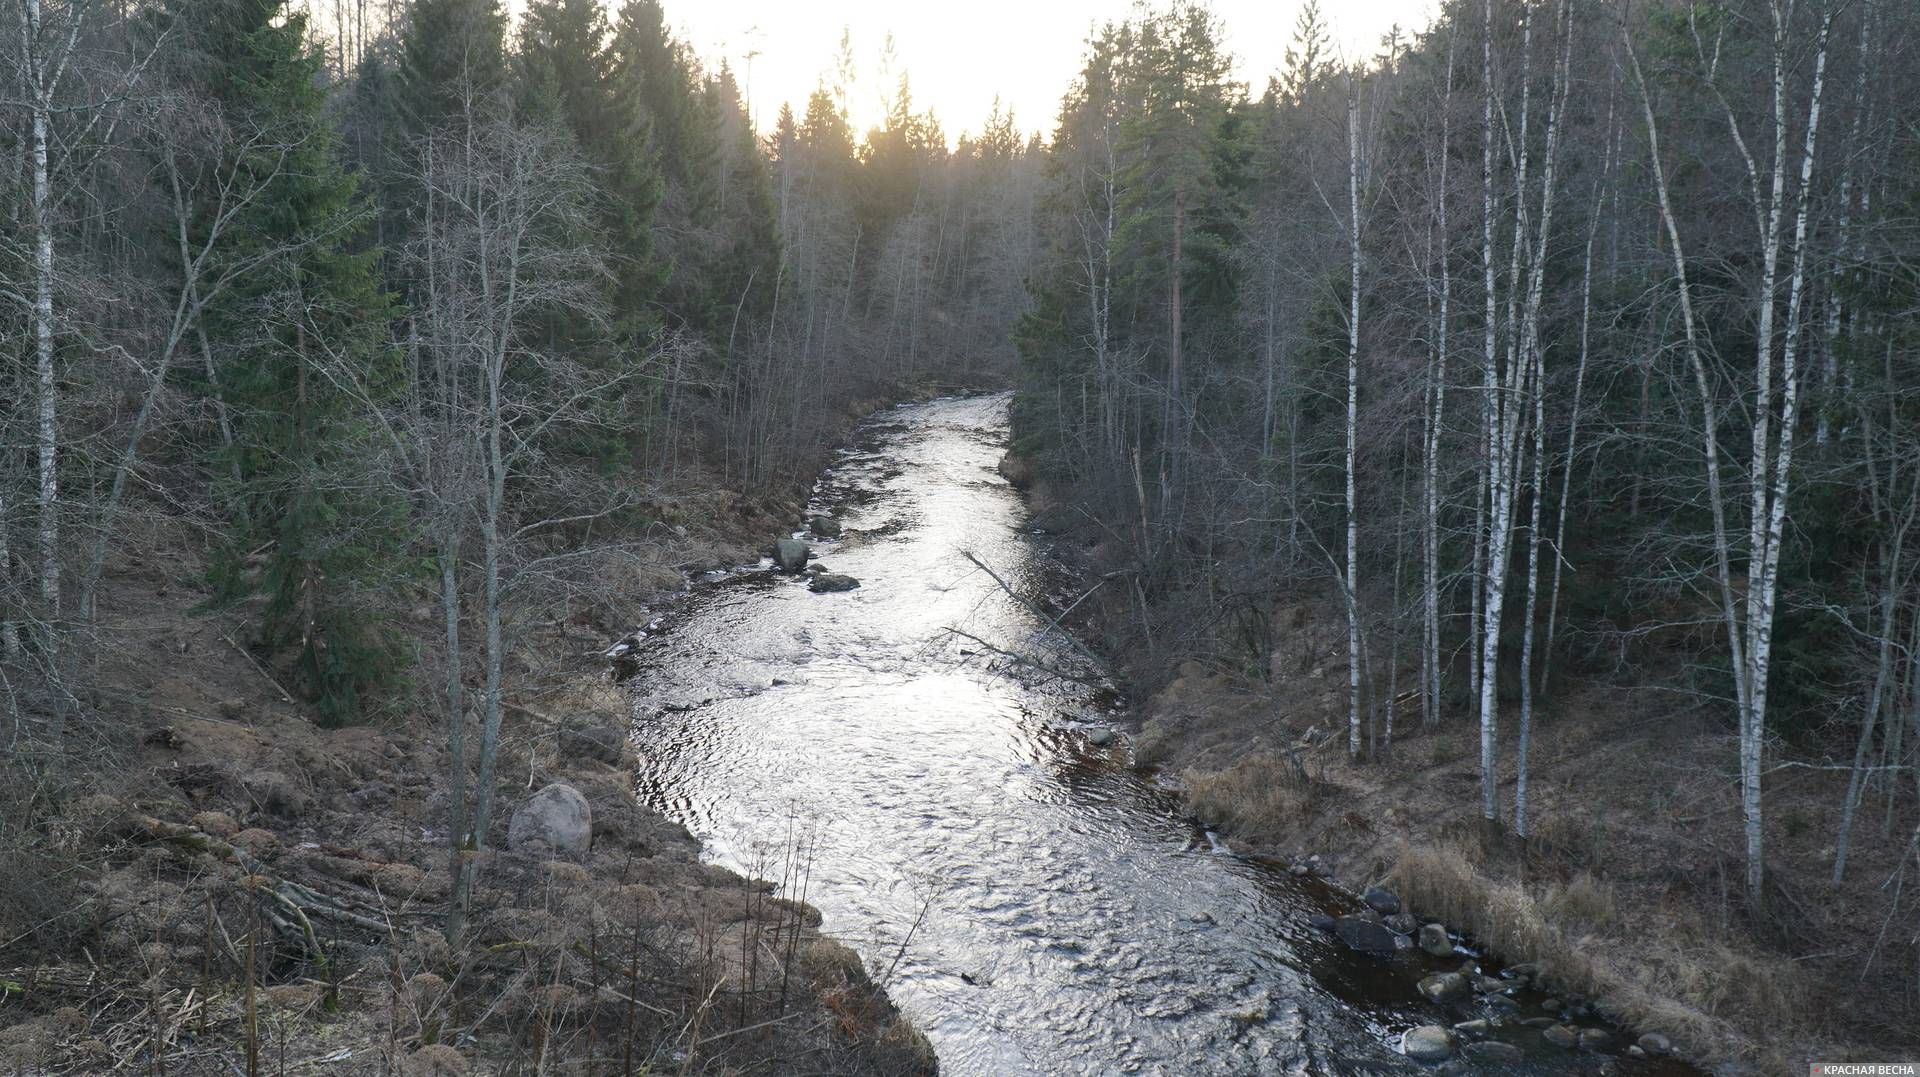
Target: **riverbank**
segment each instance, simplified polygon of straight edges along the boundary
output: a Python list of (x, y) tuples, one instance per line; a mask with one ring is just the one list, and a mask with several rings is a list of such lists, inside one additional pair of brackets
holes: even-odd
[[(1356, 895), (1375, 884), (1396, 892), (1421, 922), (1440, 921), (1506, 962), (1532, 964), (1546, 993), (1638, 1032), (1658, 1033), (1694, 1062), (1717, 1073), (1800, 1073), (1809, 1059), (1878, 1061), (1920, 1054), (1911, 1015), (1914, 954), (1911, 926), (1886, 921), (1887, 886), (1899, 884), (1898, 842), (1857, 843), (1848, 881), (1842, 886), (1776, 865), (1769, 917), (1758, 922), (1742, 909), (1739, 816), (1731, 743), (1710, 715), (1676, 704), (1673, 693), (1570, 682), (1542, 705), (1534, 737), (1529, 791), (1534, 831), (1527, 845), (1486, 838), (1478, 817), (1478, 730), (1451, 715), (1423, 728), (1415, 695), (1400, 700), (1389, 764), (1353, 763), (1346, 757), (1345, 621), (1332, 603), (1304, 596), (1270, 610), (1276, 643), (1263, 676), (1189, 662), (1130, 714), (1135, 761), (1179, 787), (1193, 816), (1243, 854), (1271, 857), (1330, 877)], [(1789, 766), (1769, 780), (1770, 848), (1783, 864), (1832, 864), (1832, 826), (1846, 776), (1815, 766)], [(1083, 572), (1106, 572), (1096, 534), (1078, 535), (1056, 492), (1023, 461), (1009, 457), (1001, 471), (1027, 489), (1030, 507)], [(1103, 617), (1126, 615), (1089, 602), (1076, 612), (1075, 627), (1098, 647)], [(1833, 1005), (1865, 994), (1888, 1000), (1883, 1006)], [(1514, 785), (1509, 760), (1501, 796), (1510, 809)], [(1885, 822), (1897, 833), (1913, 823), (1897, 812)]]
[[(445, 1074), (562, 1070), (581, 1072), (929, 1073), (933, 1054), (848, 949), (821, 935), (816, 910), (772, 895), (773, 885), (706, 865), (687, 831), (635, 803), (626, 700), (609, 681), (601, 651), (673, 600), (690, 572), (755, 560), (768, 540), (795, 528), (812, 474), (802, 467), (790, 488), (751, 498), (689, 482), (642, 505), (645, 533), (625, 537), (644, 551), (602, 595), (523, 615), (502, 731), (496, 816), (464, 940), (452, 947), (442, 932), (451, 879), (445, 846), (447, 750), (434, 690), (445, 676), (424, 664), (374, 722), (328, 730), (243, 646), (245, 609), (209, 613), (199, 541), (188, 528), (155, 523), (126, 548), (104, 586), (92, 703), (109, 719), (87, 729), (106, 765), (43, 773), (0, 794), (0, 1073), (92, 1073), (123, 1065), (165, 1073), (302, 1072)], [(536, 792), (556, 783), (578, 790), (591, 810), (586, 849), (560, 851), (508, 840), (514, 814)], [(438, 612), (424, 593), (415, 609), (388, 612), (417, 654), (435, 654)], [(469, 714), (468, 746), (478, 743), (478, 720)]]

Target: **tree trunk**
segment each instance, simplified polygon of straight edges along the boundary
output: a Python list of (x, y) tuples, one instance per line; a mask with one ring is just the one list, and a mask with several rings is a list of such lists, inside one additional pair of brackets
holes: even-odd
[(1358, 370), (1361, 306), (1360, 283), (1360, 237), (1358, 99), (1358, 79), (1350, 72), (1347, 107), (1349, 214), (1349, 296), (1345, 415), (1345, 510), (1346, 544), (1345, 586), (1348, 609), (1348, 714), (1350, 758), (1360, 755), (1360, 730), (1361, 674), (1356, 479)]
[(41, 614), (46, 620), (46, 660), (50, 669), (58, 667), (58, 642), (55, 627), (61, 612), (58, 387), (54, 362), (54, 254), (50, 181), (51, 87), (41, 46), (42, 0), (25, 0), (24, 45), (25, 72), (31, 117), (31, 217), (34, 242), (34, 288), (31, 319), (34, 344), (36, 392), (36, 444), (38, 468), (38, 543)]

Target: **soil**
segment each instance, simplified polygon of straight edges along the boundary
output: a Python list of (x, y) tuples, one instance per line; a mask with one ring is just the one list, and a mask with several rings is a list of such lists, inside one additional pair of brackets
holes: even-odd
[[(1830, 883), (1851, 732), (1821, 748), (1773, 746), (1766, 790), (1768, 901), (1759, 913), (1746, 907), (1735, 742), (1730, 721), (1691, 691), (1680, 657), (1667, 669), (1637, 668), (1632, 679), (1590, 670), (1562, 673), (1537, 703), (1529, 770), (1530, 836), (1513, 837), (1515, 699), (1504, 699), (1500, 747), (1502, 827), (1489, 830), (1479, 816), (1479, 731), (1467, 700), (1447, 698), (1429, 724), (1420, 712), (1417, 657), (1411, 654), (1375, 715), (1376, 760), (1348, 758), (1346, 624), (1331, 595), (1294, 595), (1268, 609), (1274, 644), (1263, 662), (1249, 660), (1241, 643), (1237, 659), (1186, 662), (1132, 711), (1134, 761), (1179, 789), (1195, 819), (1240, 852), (1330, 877), (1354, 895), (1377, 883), (1394, 889), (1423, 921), (1442, 921), (1506, 963), (1538, 965), (1543, 986), (1640, 1033), (1662, 1033), (1694, 1064), (1717, 1073), (1801, 1074), (1810, 1061), (1884, 1061), (1920, 1057), (1920, 911), (1916, 903), (1920, 810), (1910, 788), (1877, 783), (1862, 809), (1844, 883)], [(1010, 454), (1002, 474), (1019, 474), (1037, 525), (1056, 534), (1056, 557), (1085, 581), (1126, 565), (1031, 465)], [(1100, 647), (1104, 625), (1133, 615), (1109, 587), (1070, 618), (1078, 635)]]
[[(1698, 1063), (1717, 1072), (1802, 1073), (1809, 1060), (1882, 1060), (1920, 1055), (1913, 903), (1894, 888), (1915, 822), (1912, 805), (1899, 797), (1888, 819), (1861, 823), (1845, 884), (1828, 883), (1845, 773), (1789, 766), (1768, 778), (1770, 904), (1763, 916), (1751, 915), (1740, 898), (1744, 866), (1732, 736), (1709, 715), (1676, 707), (1672, 693), (1569, 683), (1539, 707), (1530, 756), (1530, 836), (1488, 835), (1479, 817), (1478, 732), (1456, 700), (1427, 725), (1412, 691), (1397, 700), (1394, 737), (1379, 763), (1347, 758), (1345, 625), (1336, 607), (1304, 600), (1275, 610), (1278, 645), (1263, 679), (1189, 663), (1137, 713), (1136, 761), (1177, 777), (1195, 814), (1244, 852), (1320, 863), (1352, 890), (1378, 883), (1397, 889), (1419, 915), (1474, 933), (1506, 961), (1542, 963), (1559, 988), (1589, 997), (1600, 1011), (1638, 1030), (1664, 1033)], [(1503, 811), (1510, 826), (1514, 783), (1511, 728), (1501, 741)], [(1874, 1006), (1831, 1005), (1836, 999), (1877, 998)]]
[[(249, 608), (210, 610), (201, 537), (161, 516), (125, 544), (104, 585), (77, 758), (0, 794), (0, 1073), (300, 1073), (933, 1073), (933, 1055), (851, 951), (820, 935), (817, 911), (773, 895), (774, 885), (703, 864), (688, 832), (635, 803), (625, 701), (600, 653), (679, 592), (688, 572), (755, 561), (768, 541), (800, 527), (806, 476), (789, 492), (754, 498), (723, 492), (660, 494), (645, 510), (652, 523), (611, 596), (537, 612), (518, 642), (503, 726), (496, 810), (465, 937), (452, 946), (443, 932), (452, 879), (446, 836), (448, 753), (434, 690), (444, 677), (428, 660), (366, 723), (331, 729), (283, 687), (269, 658), (248, 649)], [(508, 817), (533, 792), (557, 781), (577, 788), (592, 805), (592, 849), (573, 858), (507, 850)], [(438, 608), (424, 589), (394, 620), (422, 656), (436, 654)], [(721, 485), (695, 473), (679, 482), (683, 492)]]

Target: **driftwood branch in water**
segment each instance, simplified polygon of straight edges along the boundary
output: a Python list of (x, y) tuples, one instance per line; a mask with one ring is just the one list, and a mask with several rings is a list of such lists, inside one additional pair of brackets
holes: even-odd
[[(1097, 665), (1101, 663), (1100, 657), (1075, 638), (1056, 618), (1042, 610), (1015, 590), (997, 573), (971, 551), (961, 550), (962, 556), (993, 579), (1003, 591), (1038, 617), (1042, 619), (1077, 651)], [(1071, 678), (1079, 681), (1086, 678)]]
[(995, 654), (1053, 677), (1082, 684), (1095, 685), (1101, 683), (1098, 678), (1077, 674), (1056, 668), (1026, 655), (997, 646), (977, 636), (954, 627), (943, 627), (944, 632), (970, 641)]

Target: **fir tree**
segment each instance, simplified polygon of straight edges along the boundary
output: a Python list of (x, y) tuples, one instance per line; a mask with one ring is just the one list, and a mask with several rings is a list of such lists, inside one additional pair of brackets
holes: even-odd
[[(180, 0), (170, 9), (174, 30), (201, 52), (195, 80), (227, 113), (229, 126), (250, 134), (235, 146), (235, 176), (255, 187), (217, 254), (226, 261), (259, 263), (207, 311), (204, 325), (215, 361), (216, 388), (235, 415), (229, 461), (217, 470), (236, 519), (213, 574), (228, 597), (256, 593), (265, 598), (261, 642), (287, 658), (297, 682), (328, 718), (344, 720), (360, 712), (367, 690), (396, 669), (394, 648), (369, 612), (365, 594), (395, 570), (402, 506), (365, 482), (357, 457), (367, 447), (361, 405), (389, 389), (397, 372), (384, 342), (392, 304), (378, 284), (377, 252), (361, 243), (367, 217), (354, 176), (340, 164), (340, 137), (328, 118), (322, 53), (307, 44), (305, 16), (286, 0)], [(255, 550), (265, 553), (256, 570), (248, 561)]]

